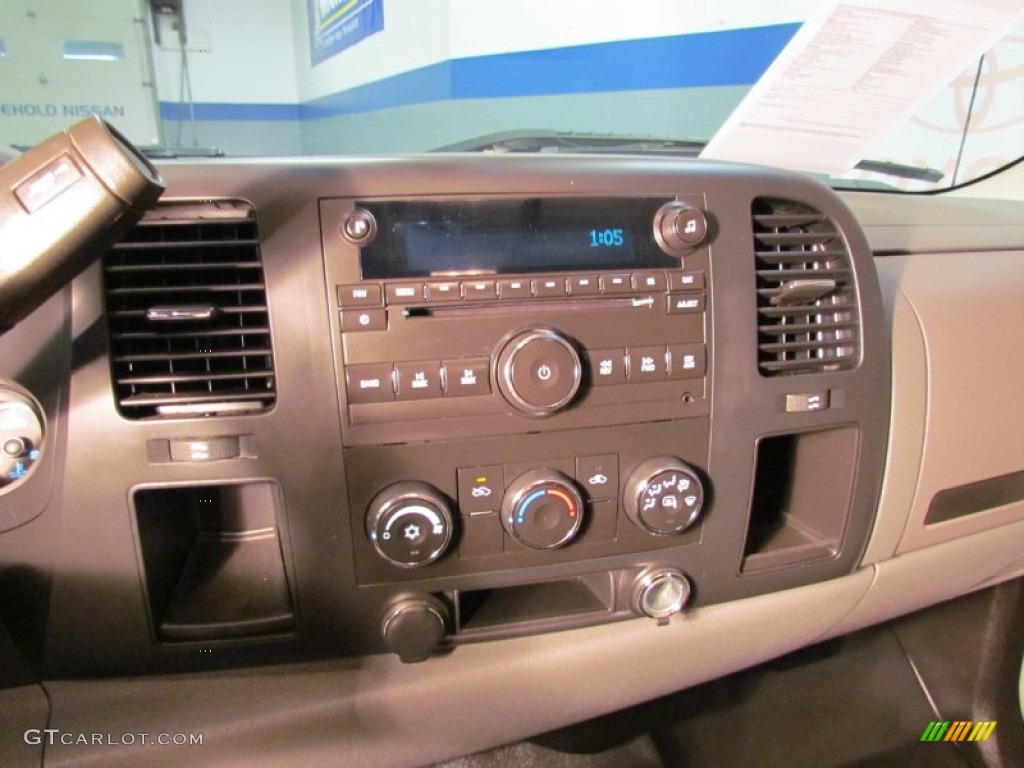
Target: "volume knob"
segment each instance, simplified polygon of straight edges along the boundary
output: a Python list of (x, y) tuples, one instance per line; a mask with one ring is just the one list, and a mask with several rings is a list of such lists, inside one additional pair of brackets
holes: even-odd
[(568, 405), (578, 392), (581, 381), (581, 364), (579, 355), (573, 345), (558, 332), (544, 328), (535, 328), (517, 334), (502, 349), (497, 362), (497, 376), (500, 390), (507, 401), (514, 407), (527, 415), (539, 417), (552, 415)]

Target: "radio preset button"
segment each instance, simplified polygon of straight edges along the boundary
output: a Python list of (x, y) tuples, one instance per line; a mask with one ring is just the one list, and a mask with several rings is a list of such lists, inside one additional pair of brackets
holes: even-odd
[(668, 297), (668, 314), (678, 314), (699, 313), (704, 311), (705, 307), (705, 299), (703, 295), (687, 294), (670, 294)]
[(489, 360), (484, 358), (478, 359), (452, 360), (442, 362), (442, 366), (445, 372), (445, 395), (449, 397), (485, 395), (491, 392), (489, 377)]
[(586, 355), (589, 367), (590, 381), (592, 385), (621, 384), (626, 383), (626, 370), (625, 365), (626, 351), (623, 347), (615, 349), (593, 350), (587, 351)]
[(360, 284), (337, 285), (337, 289), (339, 306), (346, 309), (356, 307), (374, 307), (381, 306), (383, 302), (382, 290), (379, 284), (360, 283)]
[(394, 366), (397, 377), (397, 399), (402, 400), (411, 400), (435, 398), (442, 395), (440, 372), (440, 363), (436, 361), (418, 362), (398, 363)]
[(569, 279), (569, 293), (574, 296), (596, 295), (600, 293), (600, 286), (598, 277), (595, 275), (577, 275)]
[(461, 284), (455, 281), (426, 282), (426, 301), (433, 302), (458, 301), (462, 299)]
[(464, 283), (465, 300), (492, 300), (496, 298), (495, 281), (491, 280), (483, 280), (481, 281), (470, 281)]
[(423, 300), (424, 295), (423, 284), (419, 283), (395, 283), (386, 285), (386, 295), (388, 304), (406, 304), (415, 303)]
[(628, 350), (628, 379), (629, 383), (652, 381), (663, 381), (667, 379), (666, 347), (641, 347)]
[(505, 300), (529, 298), (532, 296), (531, 287), (531, 281), (527, 279), (503, 279), (498, 282), (498, 292), (501, 299)]
[(631, 276), (628, 274), (607, 274), (600, 276), (604, 294), (625, 294), (632, 293), (632, 287)]
[(343, 332), (376, 331), (387, 329), (387, 317), (386, 310), (376, 308), (361, 310), (357, 309), (341, 310), (341, 328)]
[(566, 285), (565, 278), (542, 278), (534, 280), (534, 295), (538, 297), (564, 297), (566, 294)]
[(705, 286), (705, 277), (703, 272), (669, 272), (669, 291), (691, 291), (704, 290)]
[(668, 347), (669, 361), (669, 379), (675, 379), (702, 378), (705, 374), (706, 367), (705, 356), (705, 348), (703, 344), (692, 344), (688, 345), (672, 345)]
[(633, 274), (633, 280), (635, 291), (644, 291), (665, 292), (667, 284), (666, 277), (664, 272), (642, 272)]
[(350, 365), (346, 366), (346, 375), (348, 399), (349, 404), (383, 402), (394, 400), (393, 371), (393, 365), (388, 363)]

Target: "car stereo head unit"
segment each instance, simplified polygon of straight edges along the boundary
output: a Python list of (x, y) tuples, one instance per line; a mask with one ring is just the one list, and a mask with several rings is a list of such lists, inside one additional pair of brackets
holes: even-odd
[(346, 446), (532, 432), (542, 418), (546, 429), (577, 429), (602, 424), (632, 424), (706, 414), (705, 379), (709, 349), (705, 318), (710, 264), (703, 194), (634, 196), (456, 197), (322, 201), (323, 235), (328, 275), (334, 294), (340, 396)]

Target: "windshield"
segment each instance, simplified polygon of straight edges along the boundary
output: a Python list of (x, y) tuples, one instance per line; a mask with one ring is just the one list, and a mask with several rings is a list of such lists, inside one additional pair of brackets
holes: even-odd
[(770, 3), (733, 0), (703, 7), (666, 0), (636, 0), (625, 9), (599, 3), (477, 0), (171, 0), (7, 0), (0, 11), (0, 79), (0, 145), (27, 147), (85, 117), (98, 114), (155, 157), (385, 154), (444, 150), (510, 152), (637, 152), (751, 161), (830, 176), (840, 184), (929, 191), (967, 182), (1017, 159), (1024, 144), (1024, 14), (1016, 0), (978, 2), (889, 0), (870, 18), (859, 3), (805, 0)]

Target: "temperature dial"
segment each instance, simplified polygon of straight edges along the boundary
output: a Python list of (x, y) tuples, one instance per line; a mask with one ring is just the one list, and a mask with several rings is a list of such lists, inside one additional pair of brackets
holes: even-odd
[(452, 516), (447, 500), (437, 489), (425, 483), (417, 482), (402, 482), (390, 486), (376, 496), (371, 503), (367, 515), (367, 533), (377, 552), (382, 558), (399, 567), (414, 568), (433, 562), (442, 556), (451, 542), (453, 527)]
[(533, 549), (552, 549), (560, 547), (572, 540), (580, 530), (583, 516), (583, 503), (582, 498), (574, 483), (562, 473), (553, 470), (542, 469), (531, 471), (517, 477), (506, 490), (502, 505), (502, 523), (508, 534), (522, 544)]
[(650, 533), (657, 535), (669, 535), (682, 532), (696, 522), (702, 509), (704, 493), (700, 480), (694, 470), (676, 457), (659, 457), (647, 460), (637, 467), (627, 481), (624, 501), (627, 515), (636, 524)]

